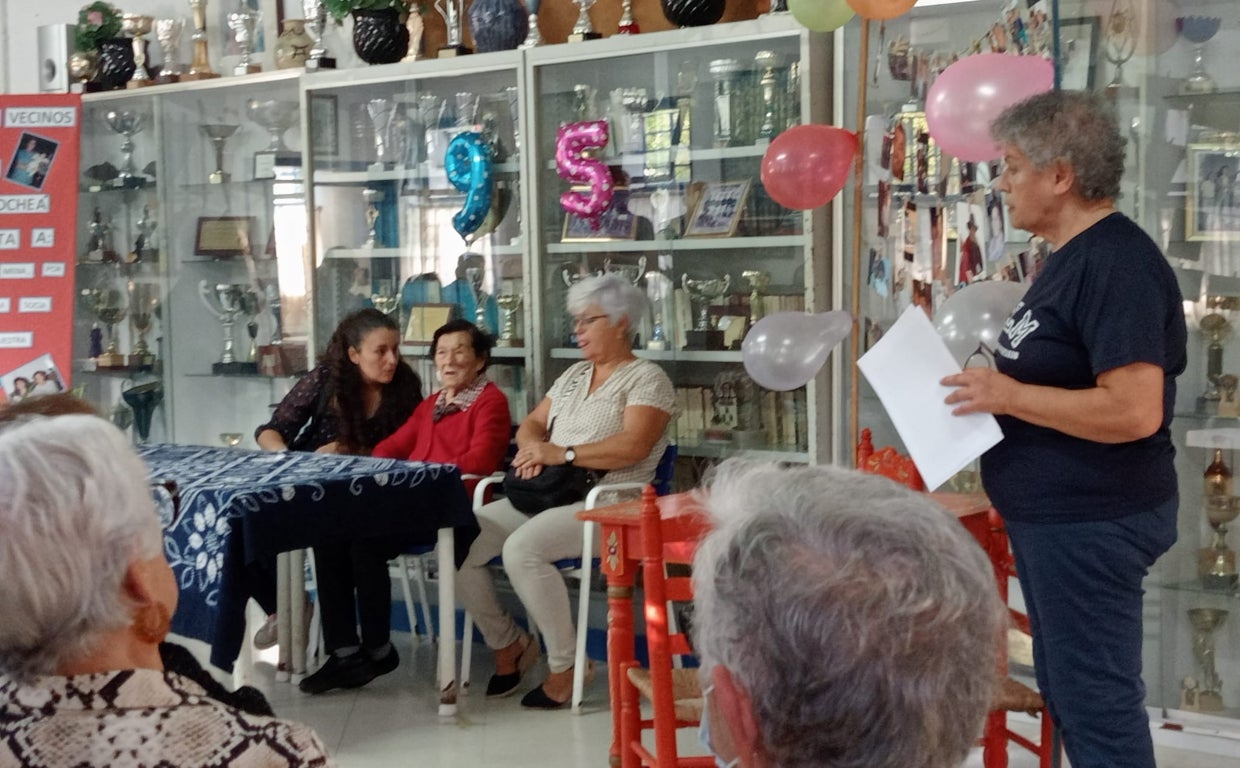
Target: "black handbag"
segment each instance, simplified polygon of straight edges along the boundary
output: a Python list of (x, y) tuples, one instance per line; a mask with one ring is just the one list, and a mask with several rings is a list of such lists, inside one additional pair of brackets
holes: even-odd
[[(518, 511), (532, 515), (553, 507), (562, 506), (584, 500), (591, 489), (607, 472), (567, 464), (544, 466), (540, 474), (527, 479), (519, 477), (515, 469), (509, 465), (502, 485), (503, 493)], [(554, 420), (549, 424), (546, 440), (550, 440)]]
[(511, 467), (507, 470), (503, 484), (503, 493), (518, 511), (532, 515), (553, 507), (562, 506), (583, 500), (602, 475), (582, 467), (570, 465), (544, 466), (539, 475), (526, 479), (517, 476), (515, 469)]

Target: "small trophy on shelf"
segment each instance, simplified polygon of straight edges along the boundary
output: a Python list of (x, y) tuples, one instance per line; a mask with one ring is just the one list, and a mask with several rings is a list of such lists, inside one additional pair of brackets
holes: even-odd
[(599, 39), (603, 36), (594, 28), (588, 12), (596, 0), (572, 0), (579, 8), (579, 15), (567, 39), (568, 42), (580, 42)]
[(212, 144), (215, 152), (215, 169), (208, 175), (208, 182), (212, 184), (223, 184), (231, 181), (231, 174), (224, 170), (224, 148), (227, 141), (238, 129), (239, 125), (225, 124), (205, 124), (200, 126), (202, 132)]
[(123, 136), (124, 140), (121, 147), (122, 155), (121, 167), (117, 175), (110, 183), (114, 187), (130, 189), (143, 188), (147, 183), (147, 178), (141, 175), (137, 169), (133, 158), (135, 149), (133, 137), (144, 130), (146, 119), (145, 114), (132, 110), (109, 110), (104, 115), (105, 121), (111, 130)]
[(150, 435), (153, 413), (163, 400), (163, 386), (161, 381), (156, 377), (140, 383), (128, 382), (121, 392), (122, 399), (133, 410), (133, 422), (135, 435), (141, 443), (147, 442)]
[(112, 229), (110, 221), (96, 205), (93, 212), (92, 219), (88, 227), (88, 239), (84, 259), (93, 262), (117, 262), (119, 257), (113, 246)]
[(1223, 711), (1222, 682), (1216, 668), (1214, 634), (1225, 622), (1229, 611), (1213, 608), (1194, 608), (1186, 611), (1193, 631), (1193, 654), (1201, 673), (1200, 679), (1186, 677), (1182, 682), (1182, 696), (1181, 705), (1183, 709), (1197, 711)]
[(393, 279), (378, 279), (376, 283), (376, 289), (370, 298), (373, 307), (385, 315), (392, 316), (399, 306), (399, 297), (394, 288)]
[(471, 293), (474, 304), (474, 324), (484, 333), (491, 334), (492, 330), (487, 321), (486, 304), (488, 296), (483, 289), (483, 281), (484, 275), (483, 268), (478, 266), (470, 266), (465, 269), (466, 281)]
[(724, 350), (724, 332), (713, 327), (708, 307), (715, 301), (726, 295), (730, 288), (731, 281), (730, 274), (725, 274), (723, 278), (699, 279), (690, 278), (687, 274), (683, 274), (681, 284), (693, 303), (699, 307), (694, 329), (687, 331), (685, 350)]
[(1203, 495), (1207, 519), (1214, 532), (1211, 546), (1199, 550), (1198, 563), (1198, 574), (1205, 589), (1233, 590), (1237, 584), (1236, 553), (1225, 543), (1228, 524), (1240, 514), (1239, 500), (1233, 496), (1233, 473), (1225, 461), (1223, 448), (1215, 448), (1212, 460), (1203, 473)]
[(152, 247), (152, 237), (157, 227), (157, 223), (150, 210), (149, 205), (144, 205), (140, 215), (135, 224), (135, 230), (138, 232), (133, 245), (133, 249), (126, 257), (127, 264), (140, 262), (150, 257), (154, 251)]
[(770, 274), (760, 270), (744, 270), (741, 276), (749, 285), (751, 289), (749, 300), (749, 322), (751, 327), (759, 321), (765, 314), (763, 303), (766, 289), (770, 286)]
[(129, 306), (127, 286), (118, 273), (90, 290), (93, 311), (98, 320), (106, 326), (108, 342), (106, 347), (96, 359), (96, 367), (101, 368), (122, 368), (126, 366), (127, 359), (119, 350), (119, 341), (117, 337), (117, 325), (127, 317)]
[(213, 364), (212, 371), (216, 374), (243, 373), (257, 373), (257, 364), (237, 360), (235, 352), (234, 329), (236, 321), (244, 312), (243, 295), (248, 289), (246, 285), (234, 284), (210, 284), (205, 279), (199, 282), (199, 296), (206, 308), (222, 324), (224, 345), (219, 361)]
[(241, 56), (240, 60), (233, 69), (233, 74), (239, 76), (257, 73), (262, 71), (261, 65), (253, 60), (255, 37), (260, 16), (257, 12), (251, 10), (243, 5), (240, 10), (228, 14), (228, 24), (233, 33)]
[(161, 49), (163, 57), (159, 73), (153, 81), (158, 84), (166, 84), (179, 82), (182, 74), (182, 65), (180, 61), (180, 51), (181, 39), (185, 24), (183, 19), (157, 19), (154, 24), (155, 35)]
[(1190, 15), (1176, 18), (1177, 32), (1194, 46), (1194, 69), (1180, 85), (1180, 94), (1194, 94), (1211, 93), (1217, 90), (1216, 82), (1206, 71), (1204, 64), (1205, 54), (1205, 45), (1219, 30), (1221, 23), (1220, 17)]
[(393, 100), (385, 98), (377, 98), (368, 100), (366, 107), (372, 125), (375, 162), (370, 167), (371, 172), (384, 172), (393, 161), (397, 164), (401, 163), (404, 147), (396, 147), (393, 141), (393, 127), (398, 117), (398, 110)]
[(528, 31), (525, 39), (519, 47), (525, 49), (536, 47), (542, 45), (543, 41), (538, 26), (538, 12), (540, 5), (540, 0), (526, 0), (526, 5), (528, 12)]
[(1113, 0), (1110, 11), (1104, 22), (1103, 45), (1105, 59), (1115, 67), (1115, 74), (1106, 87), (1109, 92), (1125, 87), (1123, 79), (1123, 67), (1135, 54), (1138, 34), (1136, 13), (1129, 0)]
[(246, 354), (246, 362), (256, 366), (258, 358), (258, 351), (257, 338), (259, 327), (257, 319), (264, 309), (263, 302), (263, 294), (248, 288), (241, 293), (241, 312), (245, 316), (247, 334), (250, 340), (250, 344)]
[(604, 261), (604, 272), (607, 273), (619, 274), (635, 286), (639, 284), (646, 271), (647, 260), (645, 255), (640, 255), (635, 264), (615, 263), (608, 256)]
[(191, 37), (193, 44), (193, 55), (189, 72), (181, 75), (180, 80), (193, 81), (220, 77), (211, 69), (208, 45), (208, 36), (206, 24), (206, 8), (207, 0), (189, 0), (193, 18), (194, 31)]
[(284, 142), (283, 135), (299, 121), (299, 106), (297, 102), (272, 99), (252, 99), (247, 102), (247, 114), (250, 119), (267, 130), (270, 136), (268, 145), (254, 154), (254, 179), (269, 179), (275, 177), (275, 167), (280, 159), (290, 158), (297, 156)]
[(360, 247), (364, 249), (373, 249), (380, 246), (377, 230), (377, 223), (379, 215), (378, 203), (384, 200), (383, 191), (367, 188), (362, 191), (363, 200), (366, 204), (365, 218), (368, 228), (367, 239)]
[(519, 310), (523, 302), (522, 295), (514, 293), (504, 293), (497, 296), (496, 301), (503, 314), (502, 329), (497, 344), (502, 347), (520, 347), (525, 344), (519, 332), (517, 319)]
[(763, 50), (755, 54), (755, 63), (763, 72), (759, 81), (762, 99), (763, 118), (758, 133), (759, 138), (771, 139), (784, 130), (782, 115), (783, 109), (783, 95), (777, 70), (783, 64), (783, 57), (775, 51)]
[(123, 14), (122, 19), (122, 31), (132, 36), (133, 58), (135, 66), (134, 73), (126, 84), (127, 89), (134, 89), (154, 84), (154, 80), (150, 76), (147, 70), (147, 52), (149, 43), (144, 36), (151, 31), (154, 20), (151, 16), (136, 14)]
[(129, 356), (129, 366), (134, 367), (152, 366), (155, 361), (155, 356), (151, 351), (146, 338), (157, 315), (160, 303), (159, 294), (159, 286), (154, 284), (130, 282), (130, 308), (129, 315), (136, 337), (132, 352)]

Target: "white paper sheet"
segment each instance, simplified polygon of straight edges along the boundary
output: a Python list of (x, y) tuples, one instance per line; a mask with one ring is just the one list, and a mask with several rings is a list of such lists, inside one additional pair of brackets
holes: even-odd
[(997, 422), (991, 414), (951, 415), (952, 407), (943, 402), (952, 389), (939, 384), (941, 379), (961, 370), (922, 308), (911, 305), (868, 353), (859, 358), (858, 366), (879, 397), (929, 489), (933, 491), (1004, 437)]

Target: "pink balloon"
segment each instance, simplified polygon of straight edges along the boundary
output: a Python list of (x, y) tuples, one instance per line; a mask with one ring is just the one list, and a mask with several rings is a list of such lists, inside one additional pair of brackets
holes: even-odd
[(793, 127), (778, 135), (771, 143), (764, 154), (761, 167), (761, 180), (768, 194), (778, 203), (788, 208), (807, 210), (826, 204), (842, 190), (846, 182), (858, 149), (858, 140), (855, 133), (829, 125), (807, 124)]
[(930, 134), (943, 152), (966, 162), (981, 162), (993, 160), (1000, 156), (1001, 150), (990, 136), (990, 124), (1007, 107), (1053, 88), (1054, 70), (1051, 62), (1039, 56), (1022, 56), (994, 53), (985, 53), (966, 57), (952, 64), (939, 75), (929, 89), (926, 104), (926, 117)]
[(555, 156), (557, 169), (561, 178), (574, 183), (588, 185), (589, 189), (585, 191), (569, 191), (562, 194), (560, 200), (565, 211), (590, 220), (597, 229), (599, 217), (611, 206), (614, 190), (612, 173), (606, 164), (596, 159), (583, 157), (583, 151), (590, 148), (602, 149), (609, 142), (609, 130), (607, 121), (600, 120), (560, 125), (558, 130)]

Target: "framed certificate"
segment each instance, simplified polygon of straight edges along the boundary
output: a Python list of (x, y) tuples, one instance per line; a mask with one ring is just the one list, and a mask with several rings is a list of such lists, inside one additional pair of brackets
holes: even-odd
[(697, 202), (685, 231), (685, 237), (730, 237), (735, 233), (748, 193), (750, 180), (708, 183)]
[(207, 256), (215, 258), (226, 258), (252, 254), (250, 232), (256, 220), (254, 216), (226, 216), (222, 217), (198, 217), (194, 251), (196, 255)]
[(561, 242), (635, 240), (637, 229), (637, 217), (628, 210), (629, 189), (625, 188), (617, 188), (614, 192), (611, 206), (595, 222), (570, 213), (566, 213)]
[(435, 331), (451, 319), (458, 305), (442, 304), (424, 304), (411, 306), (408, 324), (405, 332), (404, 341), (412, 343), (431, 343)]

